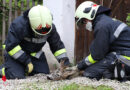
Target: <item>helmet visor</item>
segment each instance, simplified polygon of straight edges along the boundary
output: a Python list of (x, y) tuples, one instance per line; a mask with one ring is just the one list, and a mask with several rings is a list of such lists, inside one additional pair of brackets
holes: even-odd
[(36, 29), (35, 29), (38, 33), (43, 34), (47, 34), (50, 30), (52, 28), (48, 28), (44, 27), (46, 28)]
[(45, 35), (49, 33), (52, 29), (52, 27), (43, 27), (40, 29), (35, 29), (35, 32), (39, 35)]

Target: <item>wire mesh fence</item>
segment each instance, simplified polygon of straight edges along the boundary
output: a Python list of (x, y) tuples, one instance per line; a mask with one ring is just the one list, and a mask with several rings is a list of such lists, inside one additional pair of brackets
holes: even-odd
[(7, 35), (8, 29), (12, 21), (17, 17), (21, 15), (22, 15), (23, 12), (28, 9), (32, 7), (33, 6), (37, 5), (38, 4), (42, 4), (43, 2), (43, 0), (0, 0), (0, 64), (4, 61), (2, 48), (2, 44), (3, 44), (5, 40)]

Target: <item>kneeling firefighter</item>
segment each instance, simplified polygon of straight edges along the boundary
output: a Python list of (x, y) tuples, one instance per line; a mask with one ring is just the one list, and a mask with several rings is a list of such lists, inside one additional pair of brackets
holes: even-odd
[(7, 38), (3, 47), (5, 50), (5, 55), (4, 53), (5, 59), (5, 63), (1, 66), (0, 67), (0, 76), (4, 75), (9, 79), (21, 78), (25, 78), (25, 74), (32, 75), (36, 74), (41, 73), (47, 74), (50, 73), (47, 61), (43, 51), (42, 52), (42, 47), (44, 46), (46, 42), (48, 42), (50, 46), (50, 48), (52, 52), (58, 61), (59, 63), (64, 62), (64, 66), (68, 66), (69, 64), (69, 60), (67, 56), (66, 50), (64, 45), (60, 38), (55, 26), (52, 22), (52, 17), (51, 13), (49, 9), (43, 6), (39, 5), (37, 5), (26, 11), (20, 16), (14, 20), (10, 26)]
[(93, 31), (94, 33), (94, 39), (90, 46), (90, 54), (80, 62), (77, 64), (77, 68), (80, 70), (84, 70), (83, 76), (91, 78), (101, 79), (102, 77), (111, 79), (116, 78), (119, 80), (121, 80), (130, 75), (130, 27), (129, 27), (124, 23), (118, 20), (114, 19), (109, 16), (111, 12), (111, 10), (110, 9), (100, 5), (98, 5), (95, 3), (91, 1), (85, 1), (79, 5), (76, 11), (75, 16), (77, 28), (78, 30), (86, 28), (86, 30)]

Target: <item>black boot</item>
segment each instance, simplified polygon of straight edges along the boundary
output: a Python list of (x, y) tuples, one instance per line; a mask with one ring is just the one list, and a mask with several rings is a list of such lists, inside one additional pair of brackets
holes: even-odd
[(115, 65), (114, 74), (114, 76), (117, 80), (122, 81), (126, 80), (126, 79), (125, 75), (126, 77), (125, 69), (125, 64), (121, 62), (118, 60)]
[(114, 72), (113, 72), (108, 69), (104, 71), (103, 74), (103, 78), (110, 79), (114, 79)]

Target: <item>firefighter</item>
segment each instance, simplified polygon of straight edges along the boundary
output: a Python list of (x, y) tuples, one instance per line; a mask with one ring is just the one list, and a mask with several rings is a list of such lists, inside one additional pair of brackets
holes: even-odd
[(93, 31), (94, 35), (94, 39), (91, 44), (89, 50), (90, 54), (87, 56), (77, 64), (78, 71), (79, 70), (84, 70), (83, 76), (91, 78), (95, 78), (98, 80), (102, 78), (114, 79), (113, 78), (121, 79), (125, 78), (125, 76), (130, 74), (129, 68), (130, 64), (130, 41), (130, 27), (129, 27), (124, 23), (118, 20), (114, 19), (110, 17), (111, 11), (110, 9), (100, 5), (98, 5), (95, 3), (91, 1), (85, 1), (79, 5), (75, 13), (75, 16), (77, 29), (85, 29), (89, 31)]
[(5, 55), (4, 53), (5, 58), (5, 62), (1, 67), (0, 71), (1, 75), (5, 74), (6, 78), (10, 79), (14, 79), (16, 78), (20, 79), (25, 78), (25, 75), (32, 75), (40, 73), (48, 74), (50, 73), (47, 61), (43, 51), (42, 52), (42, 47), (44, 46), (46, 42), (48, 42), (51, 50), (54, 55), (60, 64), (62, 62), (64, 66), (68, 66), (70, 64), (68, 59), (66, 50), (64, 45), (60, 38), (55, 26), (52, 22), (53, 19), (50, 10), (44, 6), (40, 5), (37, 5), (26, 11), (20, 16), (14, 20), (10, 26), (6, 40), (4, 45), (3, 46), (4, 50), (5, 48)]

